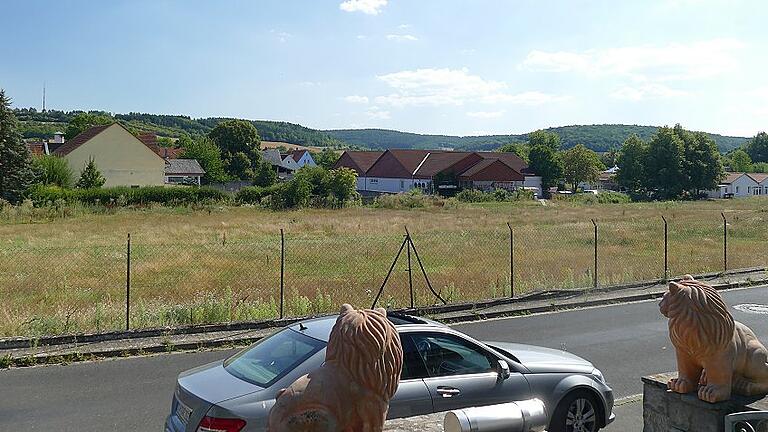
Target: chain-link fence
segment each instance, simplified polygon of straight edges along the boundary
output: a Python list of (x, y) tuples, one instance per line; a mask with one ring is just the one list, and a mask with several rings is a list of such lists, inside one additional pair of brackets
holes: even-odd
[(616, 221), (583, 220), (559, 224), (479, 225), (472, 229), (441, 229), (438, 224), (418, 231), (354, 233), (290, 230), (246, 239), (205, 241), (199, 240), (165, 242), (161, 239), (136, 236), (119, 243), (46, 248), (17, 242), (0, 248), (0, 336), (35, 335), (267, 319), (334, 311), (343, 301), (362, 306), (378, 305), (397, 308), (517, 296), (537, 290), (582, 288), (658, 279), (684, 274), (768, 266), (768, 212), (753, 210), (731, 214), (684, 215)]

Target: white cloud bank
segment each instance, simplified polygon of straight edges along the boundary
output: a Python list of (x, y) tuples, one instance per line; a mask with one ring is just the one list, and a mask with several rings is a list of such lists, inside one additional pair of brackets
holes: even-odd
[(733, 39), (714, 39), (686, 44), (670, 44), (662, 46), (632, 46), (579, 52), (565, 51), (550, 52), (535, 50), (530, 52), (522, 64), (527, 69), (540, 71), (563, 72), (576, 72), (593, 75), (616, 75), (629, 77), (641, 81), (649, 80), (668, 81), (706, 78), (720, 75), (732, 69), (737, 62), (734, 55), (743, 47), (742, 43)]
[(339, 5), (340, 9), (347, 12), (361, 12), (370, 15), (376, 15), (380, 13), (383, 7), (387, 5), (388, 0), (346, 0)]
[(365, 113), (369, 119), (374, 120), (386, 120), (391, 118), (389, 111), (384, 110), (376, 106), (372, 106), (367, 109)]
[(407, 70), (378, 76), (379, 80), (387, 84), (394, 92), (388, 95), (375, 97), (375, 103), (397, 107), (410, 106), (424, 106), (461, 105), (468, 102), (525, 104), (526, 105), (538, 105), (563, 99), (562, 97), (552, 95), (539, 92), (527, 92), (516, 94), (507, 93), (507, 84), (499, 81), (487, 80), (479, 76), (470, 74), (467, 69), (428, 69)]
[(369, 98), (366, 96), (355, 95), (351, 95), (343, 98), (345, 102), (356, 104), (366, 104), (369, 102)]
[(501, 111), (487, 111), (465, 112), (468, 117), (484, 119), (498, 118), (504, 115), (505, 111), (501, 109)]

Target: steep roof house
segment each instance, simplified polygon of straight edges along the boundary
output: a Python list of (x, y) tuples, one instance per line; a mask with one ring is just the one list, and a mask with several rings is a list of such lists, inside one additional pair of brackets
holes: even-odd
[(312, 167), (317, 166), (309, 151), (301, 149), (303, 150), (294, 150), (290, 152), (290, 156), (296, 163), (299, 168), (306, 166)]
[(394, 193), (407, 191), (416, 188), (428, 191), (447, 190), (467, 187), (486, 190), (501, 188), (511, 190), (521, 188), (537, 189), (537, 194), (541, 193), (541, 178), (530, 172), (527, 165), (522, 159), (511, 153), (477, 152), (460, 152), (436, 150), (390, 149), (383, 152), (361, 152), (347, 151), (338, 160), (335, 167), (345, 166), (355, 170), (358, 174), (358, 190), (380, 193)]
[(53, 153), (66, 159), (70, 167), (75, 173), (79, 173), (92, 157), (106, 180), (105, 186), (135, 186), (164, 185), (165, 160), (158, 154), (158, 148), (140, 140), (118, 123), (107, 125), (94, 126), (84, 131), (72, 139), (67, 141), (57, 148)]

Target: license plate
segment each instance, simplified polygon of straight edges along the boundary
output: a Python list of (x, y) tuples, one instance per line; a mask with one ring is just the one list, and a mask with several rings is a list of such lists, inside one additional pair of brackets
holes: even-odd
[(192, 412), (192, 409), (184, 404), (177, 398), (176, 415), (183, 424), (187, 425)]

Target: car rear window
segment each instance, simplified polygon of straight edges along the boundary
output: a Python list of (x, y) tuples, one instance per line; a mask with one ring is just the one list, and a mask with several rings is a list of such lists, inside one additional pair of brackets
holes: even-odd
[(262, 387), (268, 387), (316, 353), (325, 347), (326, 343), (289, 329), (285, 329), (260, 341), (249, 348), (238, 353), (227, 359), (224, 363), (224, 368), (231, 374), (243, 380)]

